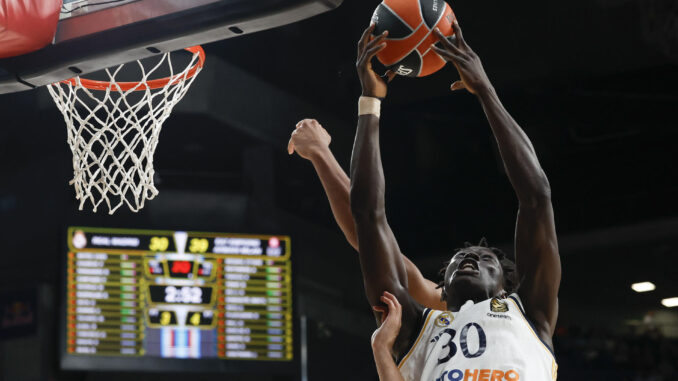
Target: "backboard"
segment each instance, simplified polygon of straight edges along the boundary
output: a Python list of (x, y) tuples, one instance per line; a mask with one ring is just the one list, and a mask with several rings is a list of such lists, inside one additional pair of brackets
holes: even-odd
[(344, 0), (116, 0), (64, 0), (53, 44), (32, 53), (0, 60), (0, 94), (27, 90), (120, 64), (149, 57), (161, 52), (173, 51), (200, 44), (231, 38), (296, 22), (337, 8)]

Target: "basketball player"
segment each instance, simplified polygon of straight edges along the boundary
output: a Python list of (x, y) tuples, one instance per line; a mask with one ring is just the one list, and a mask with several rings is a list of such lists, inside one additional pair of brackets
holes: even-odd
[(367, 296), (371, 306), (382, 305), (380, 299), (384, 291), (394, 294), (402, 306), (402, 326), (392, 348), (399, 361), (398, 366), (405, 380), (533, 381), (555, 379), (557, 367), (552, 352), (552, 337), (558, 313), (557, 297), (561, 273), (549, 183), (539, 163), (531, 142), (502, 105), (488, 78), (478, 57), (465, 41), (461, 30), (455, 21), (454, 28), (456, 37), (452, 42), (436, 32), (443, 48), (434, 48), (437, 53), (455, 65), (462, 79), (452, 85), (452, 90), (464, 88), (477, 97), (483, 108), (497, 143), (508, 176), (519, 202), (515, 234), (515, 279), (520, 281), (519, 286), (507, 273), (502, 252), (481, 245), (465, 247), (454, 254), (445, 270), (441, 287), (448, 311), (431, 310), (418, 304), (408, 292), (408, 277), (399, 247), (386, 218), (384, 199), (384, 178), (379, 149), (379, 126), (380, 100), (387, 95), (387, 83), (372, 70), (371, 60), (384, 46), (385, 33), (371, 39), (374, 24), (365, 30), (358, 44), (357, 70), (362, 87), (357, 128), (351, 163), (350, 205), (355, 224), (362, 272)]
[[(322, 184), (329, 201), (335, 220), (344, 234), (349, 244), (357, 250), (358, 246), (355, 225), (351, 213), (349, 201), (350, 179), (338, 163), (329, 147), (331, 137), (316, 119), (304, 119), (297, 124), (288, 144), (288, 153), (292, 155), (295, 151), (301, 157), (311, 161)], [(423, 277), (419, 269), (405, 255), (401, 256), (406, 268), (410, 295), (420, 304), (429, 308), (439, 310), (446, 309), (445, 301), (441, 299), (440, 287), (435, 283)]]

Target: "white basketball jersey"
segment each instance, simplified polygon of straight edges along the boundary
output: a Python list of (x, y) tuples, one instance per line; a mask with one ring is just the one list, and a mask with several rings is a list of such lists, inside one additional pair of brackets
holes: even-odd
[(557, 380), (557, 365), (551, 351), (538, 337), (524, 314), (522, 304), (515, 293), (505, 299), (493, 298), (475, 304), (471, 301), (466, 302), (458, 312), (442, 311), (426, 309), (424, 313), (424, 324), (414, 344), (400, 362), (398, 366), (406, 381), (539, 381)]

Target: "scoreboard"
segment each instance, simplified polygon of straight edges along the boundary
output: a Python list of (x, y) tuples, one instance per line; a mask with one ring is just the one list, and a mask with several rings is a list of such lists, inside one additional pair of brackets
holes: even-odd
[(220, 359), (289, 362), (293, 357), (293, 334), (290, 249), (290, 238), (286, 236), (264, 236), (176, 231), (137, 230), (72, 227), (68, 229), (68, 251), (66, 259), (65, 355), (82, 357)]

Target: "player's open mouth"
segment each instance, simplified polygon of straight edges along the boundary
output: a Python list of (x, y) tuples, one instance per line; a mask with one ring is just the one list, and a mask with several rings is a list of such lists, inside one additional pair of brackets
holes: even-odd
[(458, 267), (458, 270), (472, 270), (477, 271), (478, 269), (478, 265), (476, 261), (472, 259), (468, 258), (467, 258), (463, 260), (462, 260)]
[(476, 275), (479, 273), (478, 268), (478, 263), (473, 260), (468, 258), (463, 260), (462, 261), (455, 272), (455, 276), (462, 275)]
[(465, 275), (471, 275), (475, 276), (479, 274), (479, 271), (475, 270), (457, 270), (455, 273), (455, 277)]

